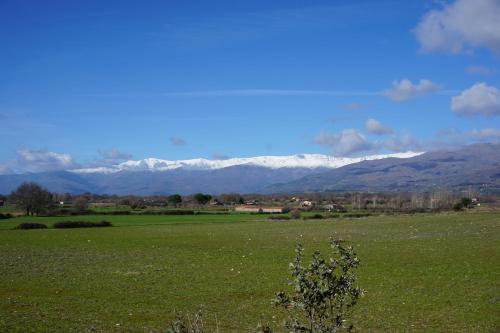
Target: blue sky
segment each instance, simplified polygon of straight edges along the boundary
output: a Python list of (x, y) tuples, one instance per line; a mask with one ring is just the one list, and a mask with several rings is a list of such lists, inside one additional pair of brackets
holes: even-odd
[(413, 150), (427, 150), (476, 142), (491, 142), (500, 140), (500, 4), (497, 0), (413, 1), (51, 1), (5, 1), (0, 2), (0, 173), (63, 169), (77, 166), (116, 163), (129, 158), (157, 157), (167, 159), (209, 158), (316, 153), (350, 156)]

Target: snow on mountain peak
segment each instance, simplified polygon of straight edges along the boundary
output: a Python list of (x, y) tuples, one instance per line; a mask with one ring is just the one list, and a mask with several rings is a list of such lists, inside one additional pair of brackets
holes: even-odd
[(335, 157), (330, 155), (314, 154), (300, 154), (288, 156), (263, 156), (244, 158), (232, 158), (220, 160), (212, 160), (200, 158), (187, 160), (164, 160), (156, 158), (148, 158), (141, 160), (130, 160), (114, 165), (89, 168), (71, 170), (76, 173), (114, 173), (122, 171), (165, 171), (177, 169), (198, 170), (212, 170), (241, 165), (257, 166), (275, 169), (284, 168), (306, 168), (310, 169), (323, 168), (336, 168), (350, 164), (368, 160), (374, 160), (392, 157), (395, 158), (410, 158), (422, 154), (422, 152), (413, 152), (409, 152), (381, 155), (374, 155), (350, 158), (346, 157)]

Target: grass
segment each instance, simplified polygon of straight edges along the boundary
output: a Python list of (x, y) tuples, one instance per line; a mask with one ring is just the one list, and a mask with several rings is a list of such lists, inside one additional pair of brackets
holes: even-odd
[[(293, 258), (295, 244), (300, 241), (309, 253), (318, 248), (326, 253), (328, 236), (346, 239), (354, 245), (362, 261), (359, 271), (359, 284), (368, 292), (359, 304), (355, 314), (358, 331), (394, 331), (493, 332), (500, 330), (500, 215), (496, 213), (456, 213), (293, 221), (269, 221), (268, 216), (243, 214), (179, 216), (105, 216), (115, 227), (82, 229), (10, 230), (21, 222), (45, 223), (50, 228), (54, 222), (69, 218), (14, 218), (0, 222), (0, 332), (163, 332), (176, 310), (194, 312), (199, 304), (204, 304), (208, 319), (216, 313), (222, 332), (252, 331), (258, 321), (269, 321), (277, 328), (283, 317), (269, 302), (276, 291), (287, 288), (288, 264)], [(103, 216), (71, 217), (75, 220), (101, 221)]]

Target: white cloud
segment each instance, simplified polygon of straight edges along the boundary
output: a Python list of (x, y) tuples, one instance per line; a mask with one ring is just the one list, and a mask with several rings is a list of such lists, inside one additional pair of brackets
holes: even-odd
[(380, 122), (375, 119), (372, 118), (365, 121), (365, 129), (370, 133), (380, 135), (384, 135), (391, 134), (394, 132), (391, 128), (383, 126)]
[(422, 151), (422, 145), (409, 133), (405, 132), (398, 135), (392, 136), (388, 138), (381, 143), (381, 146), (386, 149), (395, 152), (418, 151)]
[(408, 79), (399, 80), (392, 81), (392, 88), (387, 89), (383, 92), (384, 96), (394, 101), (400, 102), (404, 101), (423, 95), (437, 91), (439, 88), (438, 86), (429, 80), (423, 79), (418, 82), (419, 83), (414, 84)]
[(124, 161), (132, 159), (132, 155), (124, 152), (122, 152), (115, 148), (111, 148), (113, 149), (105, 150), (100, 150), (97, 152), (101, 155), (102, 159), (101, 162), (107, 164), (115, 164)]
[(374, 144), (368, 141), (364, 135), (353, 129), (344, 129), (340, 134), (336, 134), (324, 132), (319, 134), (313, 141), (313, 143), (326, 146), (330, 148), (334, 154), (338, 154), (342, 156), (347, 156), (358, 153), (363, 152), (370, 151), (376, 148)]
[(436, 150), (461, 147), (465, 145), (477, 142), (496, 142), (500, 141), (500, 130), (494, 128), (474, 129), (469, 131), (465, 131), (454, 128), (445, 128), (447, 129), (442, 129), (435, 133), (431, 139), (421, 145), (424, 146), (429, 150)]
[(169, 138), (171, 144), (177, 146), (182, 146), (186, 145), (186, 141), (182, 138), (180, 137), (174, 136)]
[(443, 148), (454, 147), (458, 147), (467, 143), (467, 136), (461, 130), (454, 128), (443, 128), (438, 130), (428, 142), (426, 142), (426, 146), (438, 149)]
[(353, 103), (342, 104), (337, 106), (342, 110), (347, 111), (355, 111), (363, 109), (365, 107), (362, 103), (356, 102), (351, 102)]
[(496, 69), (495, 68), (491, 68), (480, 66), (476, 66), (472, 65), (474, 66), (469, 66), (465, 69), (466, 73), (474, 75), (478, 75), (487, 76), (492, 75), (496, 73)]
[(466, 115), (484, 115), (489, 116), (500, 115), (500, 90), (495, 87), (486, 85), (485, 83), (477, 83), (465, 90), (458, 96), (452, 97), (451, 102), (451, 110), (457, 114)]
[(9, 163), (3, 163), (5, 164), (0, 164), (0, 175), (9, 174), (15, 173), (14, 172), (8, 164)]
[(487, 48), (495, 52), (500, 52), (500, 1), (496, 0), (457, 0), (454, 2), (446, 4), (438, 10), (432, 10), (425, 15), (415, 29), (416, 36), (424, 52), (441, 52), (457, 54), (457, 53), (470, 52), (472, 48)]
[(230, 156), (222, 154), (216, 153), (212, 155), (213, 159), (218, 160), (225, 160), (230, 159)]
[(478, 140), (499, 139), (500, 139), (500, 131), (499, 129), (491, 128), (483, 128), (485, 129), (476, 130), (478, 129), (474, 129), (468, 134), (472, 137)]
[(397, 152), (420, 151), (428, 150), (428, 147), (426, 147), (417, 140), (411, 133), (407, 132), (398, 133), (385, 138), (381, 140), (377, 140), (371, 141), (358, 131), (354, 129), (345, 129), (339, 134), (323, 132), (314, 138), (313, 143), (325, 146), (331, 149), (332, 153), (341, 156), (359, 155), (361, 153), (372, 153), (382, 151)]
[(52, 152), (45, 150), (18, 149), (17, 152), (17, 164), (16, 169), (18, 169), (22, 172), (37, 172), (61, 170), (66, 170), (75, 167), (75, 164), (72, 158), (69, 154), (64, 154)]

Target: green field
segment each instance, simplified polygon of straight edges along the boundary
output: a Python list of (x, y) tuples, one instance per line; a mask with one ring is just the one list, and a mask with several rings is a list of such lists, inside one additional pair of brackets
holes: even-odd
[[(367, 291), (354, 314), (357, 332), (378, 331), (500, 332), (500, 214), (485, 212), (403, 216), (384, 216), (363, 218), (296, 221), (270, 221), (261, 215), (127, 216), (91, 216), (51, 218), (17, 218), (0, 221), (0, 332), (163, 332), (176, 311), (194, 311), (199, 304), (204, 304), (208, 321), (217, 315), (221, 332), (253, 331), (258, 321), (271, 323), (278, 328), (283, 316), (270, 304), (275, 292), (288, 287), (288, 263), (293, 259), (295, 243), (302, 242), (308, 254), (315, 249), (327, 250), (329, 236), (345, 239), (354, 245), (362, 262), (359, 272), (359, 285)], [(110, 228), (25, 230), (11, 230), (20, 222), (43, 222), (49, 225), (56, 221), (69, 219), (99, 221), (105, 219), (115, 224)]]

